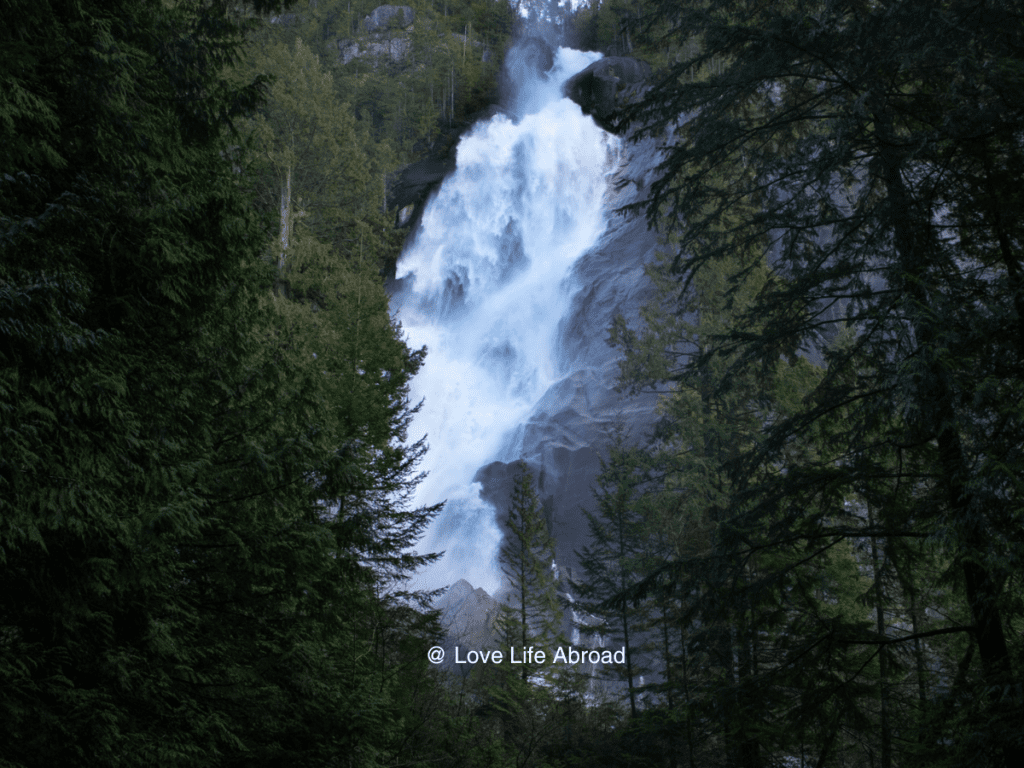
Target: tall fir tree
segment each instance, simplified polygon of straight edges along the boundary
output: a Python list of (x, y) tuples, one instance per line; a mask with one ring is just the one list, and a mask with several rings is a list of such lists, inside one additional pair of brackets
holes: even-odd
[[(789, 349), (764, 364), (746, 359), (728, 334), (742, 318), (755, 330), (758, 320), (746, 314), (756, 298), (770, 285), (771, 275), (755, 243), (736, 246), (732, 253), (692, 276), (681, 292), (671, 272), (672, 256), (668, 253), (649, 269), (658, 297), (645, 311), (645, 329), (638, 335), (620, 319), (613, 328), (613, 340), (624, 347), (623, 385), (632, 388), (670, 382), (672, 390), (662, 397), (660, 421), (643, 464), (656, 482), (648, 493), (645, 516), (652, 554), (645, 566), (651, 575), (623, 594), (650, 595), (658, 607), (653, 626), (663, 637), (663, 707), (676, 716), (663, 726), (671, 731), (680, 719), (685, 729), (685, 758), (691, 763), (712, 752), (718, 739), (724, 740), (732, 763), (752, 767), (794, 749), (792, 721), (779, 720), (779, 712), (804, 713), (813, 720), (822, 714), (818, 676), (832, 663), (844, 669), (862, 662), (830, 655), (810, 663), (804, 651), (818, 641), (814, 623), (826, 620), (849, 627), (859, 627), (864, 613), (846, 599), (856, 580), (846, 585), (851, 552), (835, 557), (842, 535), (823, 548), (819, 537), (808, 550), (797, 546), (778, 509), (767, 515), (759, 497), (763, 480), (786, 472), (786, 466), (749, 464), (745, 459), (759, 445), (766, 427), (794, 412), (821, 376), (812, 365)], [(806, 461), (819, 453), (818, 434), (812, 430), (787, 445), (787, 463)], [(826, 509), (833, 518), (843, 516), (842, 498), (834, 498)], [(830, 689), (848, 707), (857, 697)], [(673, 752), (674, 734), (661, 733)], [(840, 601), (844, 609), (836, 613), (827, 602)], [(809, 592), (802, 584), (820, 585)]]
[[(557, 584), (554, 574), (554, 543), (526, 461), (519, 461), (514, 478), (506, 525), (506, 537), (499, 554), (499, 562), (506, 581), (507, 597), (496, 620), (499, 635), (508, 647), (516, 647), (520, 655), (523, 649), (534, 646), (544, 649), (558, 645), (562, 638), (562, 612), (557, 594)], [(538, 670), (538, 665), (523, 664), (519, 673), (524, 682)]]
[[(594, 491), (597, 507), (596, 513), (584, 510), (591, 542), (577, 553), (583, 577), (570, 583), (577, 597), (575, 605), (583, 614), (601, 619), (599, 630), (612, 646), (625, 648), (625, 664), (606, 669), (604, 674), (626, 682), (631, 716), (637, 715), (637, 688), (641, 675), (650, 673), (639, 651), (643, 643), (639, 631), (649, 611), (626, 601), (609, 607), (608, 601), (635, 585), (643, 575), (642, 566), (647, 550), (639, 498), (648, 482), (637, 450), (628, 448), (621, 430), (614, 435), (607, 459), (603, 459)], [(578, 628), (594, 631), (588, 624)]]
[[(898, 552), (903, 539), (928, 538), (944, 552), (948, 574), (971, 615), (915, 635), (898, 632), (892, 621), (870, 633), (850, 625), (825, 632), (817, 647), (872, 650), (891, 662), (894, 649), (959, 633), (970, 637), (977, 651), (963, 678), (978, 694), (951, 705), (969, 726), (928, 735), (933, 748), (950, 739), (964, 748), (948, 759), (1009, 766), (1024, 760), (1024, 722), (1019, 639), (1007, 629), (1020, 621), (1020, 607), (1009, 589), (1021, 545), (1012, 533), (1021, 512), (1017, 489), (1024, 424), (1016, 407), (1023, 381), (1016, 226), (997, 190), (1020, 166), (1019, 128), (1024, 118), (1020, 64), (1024, 27), (1018, 6), (1008, 2), (789, 3), (769, 5), (741, 0), (687, 7), (656, 2), (653, 13), (677, 41), (699, 39), (700, 50), (678, 62), (625, 116), (642, 126), (637, 137), (672, 127), (674, 136), (644, 209), (652, 220), (686, 221), (673, 266), (683, 283), (729, 259), (738, 247), (760, 243), (773, 277), (724, 336), (739, 357), (770, 371), (782, 355), (803, 354), (820, 360), (826, 372), (791, 412), (765, 419), (763, 437), (744, 452), (740, 465), (750, 517), (811, 549), (833, 540), (875, 536), (884, 552)], [(842, 514), (844, 504), (872, 494), (870, 521)], [(827, 722), (816, 749), (824, 762), (838, 745)], [(691, 82), (686, 72), (716, 59), (722, 62), (705, 82)], [(815, 452), (791, 453), (816, 429)], [(872, 741), (867, 752), (895, 760), (887, 746)], [(834, 700), (846, 715), (854, 711), (851, 700)], [(876, 590), (870, 602), (887, 599)]]
[[(411, 411), (407, 385), (423, 355), (406, 348), (386, 312), (386, 296), (366, 265), (319, 276), (326, 299), (319, 327), (298, 309), (273, 306), (274, 265), (265, 260), (272, 223), (255, 216), (236, 161), (246, 159), (232, 130), (258, 105), (263, 82), (229, 76), (251, 19), (222, 4), (141, 2), (17, 4), (5, 29), (0, 77), (10, 98), (0, 103), (0, 248), (0, 559), (0, 761), (6, 766), (190, 766), (376, 764), (403, 742), (402, 687), (382, 661), (425, 664), (420, 654), (380, 648), (374, 616), (385, 614), (425, 640), (431, 632), (388, 587), (423, 559), (403, 552), (430, 514), (407, 506), (422, 443), (404, 444)], [(303, 253), (312, 263), (330, 258), (313, 246)]]

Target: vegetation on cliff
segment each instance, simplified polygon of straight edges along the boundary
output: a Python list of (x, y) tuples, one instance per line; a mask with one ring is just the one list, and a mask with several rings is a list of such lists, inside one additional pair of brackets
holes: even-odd
[[(664, 52), (691, 40), (691, 52), (668, 59), (643, 99), (622, 114), (643, 135), (670, 136), (649, 199), (639, 210), (666, 235), (666, 257), (650, 269), (661, 294), (639, 334), (619, 323), (612, 336), (624, 350), (623, 385), (665, 388), (663, 420), (644, 460), (632, 464), (649, 486), (642, 502), (677, 535), (675, 552), (612, 602), (649, 599), (675, 602), (676, 663), (700, 662), (697, 674), (666, 676), (658, 707), (664, 759), (685, 764), (774, 765), (1017, 765), (1024, 754), (1020, 580), (1021, 381), (1020, 182), (1024, 17), (1012, 2), (764, 3), (722, 0), (710, 3), (637, 5), (648, 44)], [(680, 742), (679, 722), (697, 723)]]
[[(621, 386), (662, 390), (662, 419), (648, 443), (613, 445), (598, 485), (577, 598), (630, 653), (614, 689), (573, 673), (539, 677), (486, 668), (446, 679), (426, 662), (441, 628), (405, 580), (427, 558), (412, 549), (436, 509), (409, 505), (424, 444), (410, 434), (409, 382), (423, 361), (389, 316), (380, 274), (402, 245), (385, 204), (388, 174), (452, 139), (471, 114), (495, 101), (498, 69), (518, 10), (493, 0), (413, 0), (384, 27), (365, 23), (378, 4), (368, 0), (233, 4), (193, 0), (13, 3), (0, 43), (0, 766), (530, 766), (615, 765), (1018, 766), (1024, 753), (1021, 511), (1024, 302), (1020, 275), (1024, 17), (1009, 1), (802, 2), (611, 0), (569, 9), (544, 1), (525, 8), (580, 47), (643, 58), (656, 69), (643, 98), (619, 116), (666, 145), (644, 214), (665, 234), (665, 256), (649, 269), (658, 293), (639, 327), (623, 321), (610, 330), (623, 355)], [(541, 630), (555, 637), (546, 529), (524, 474), (515, 498), (524, 543), (505, 565), (521, 574), (519, 623), (506, 611), (504, 628), (525, 644)]]

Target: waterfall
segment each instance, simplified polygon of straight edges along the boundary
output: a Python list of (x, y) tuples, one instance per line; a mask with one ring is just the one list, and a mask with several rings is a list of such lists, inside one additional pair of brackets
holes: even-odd
[(560, 48), (551, 71), (520, 88), (518, 120), (502, 114), (476, 126), (458, 143), (456, 169), (426, 205), (419, 228), (399, 260), (392, 309), (413, 348), (428, 347), (426, 362), (412, 384), (412, 401), (424, 404), (410, 426), (410, 439), (427, 435), (429, 450), (421, 469), (429, 474), (417, 489), (414, 504), (448, 502), (416, 550), (446, 552), (445, 557), (415, 580), (417, 588), (435, 589), (463, 578), (494, 595), (502, 585), (497, 559), (502, 538), (493, 507), (480, 498), (480, 485), (472, 481), (479, 467), (491, 461), (516, 461), (512, 432), (527, 419), (543, 394), (569, 372), (558, 348), (558, 329), (579, 286), (572, 272), (575, 262), (598, 242), (606, 226), (604, 199), (619, 152), (619, 141), (596, 126), (572, 101), (560, 95), (563, 82), (601, 56)]

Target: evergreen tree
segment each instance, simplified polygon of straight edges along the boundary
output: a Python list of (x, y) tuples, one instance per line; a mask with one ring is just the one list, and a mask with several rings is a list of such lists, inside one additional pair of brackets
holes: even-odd
[(647, 613), (624, 601), (610, 608), (605, 603), (630, 588), (642, 577), (640, 566), (647, 543), (644, 539), (638, 498), (647, 479), (640, 472), (638, 452), (625, 446), (623, 433), (619, 432), (614, 436), (607, 460), (602, 459), (595, 494), (598, 506), (596, 514), (585, 510), (591, 543), (577, 554), (584, 576), (583, 580), (570, 582), (579, 600), (574, 607), (601, 620), (600, 631), (612, 647), (625, 647), (625, 666), (603, 670), (606, 675), (613, 675), (626, 681), (631, 714), (635, 717), (637, 712), (636, 689), (641, 674), (649, 673), (637, 652), (642, 643), (637, 631)]
[[(266, 52), (278, 45), (291, 50), (299, 39), (319, 58), (321, 67), (332, 76), (337, 100), (349, 106), (352, 115), (357, 119), (362, 137), (369, 140), (363, 147), (372, 163), (390, 173), (399, 162), (409, 162), (427, 150), (432, 142), (447, 134), (447, 142), (455, 135), (451, 129), (495, 101), (497, 72), (511, 37), (515, 14), (506, 0), (436, 0), (432, 2), (409, 0), (416, 17), (410, 28), (395, 27), (368, 34), (362, 20), (381, 4), (372, 0), (321, 0), (298, 13), (264, 26), (253, 35), (259, 49)], [(358, 46), (361, 54), (342, 64), (338, 46)], [(256, 61), (256, 66), (274, 65), (273, 58)]]
[[(533, 646), (545, 649), (558, 645), (561, 638), (561, 611), (556, 591), (557, 585), (554, 575), (554, 542), (543, 514), (530, 472), (525, 462), (520, 461), (514, 478), (506, 527), (506, 539), (500, 551), (499, 559), (509, 593), (496, 622), (499, 635), (508, 647), (515, 647), (521, 656), (523, 649)], [(523, 664), (519, 674), (525, 682), (537, 671), (537, 665)]]
[(278, 219), (278, 246), (274, 252), (284, 281), (292, 270), (287, 257), (295, 239), (296, 230), (300, 225), (322, 242), (330, 244), (333, 252), (380, 265), (395, 260), (398, 244), (390, 235), (384, 211), (384, 173), (396, 164), (385, 143), (375, 148), (361, 129), (350, 106), (341, 100), (328, 65), (298, 37), (291, 46), (262, 40), (250, 45), (247, 64), (239, 71), (272, 78), (266, 101), (255, 118), (240, 127), (250, 132), (251, 162), (243, 170), (262, 211)]
[(394, 585), (425, 558), (405, 553), (432, 512), (407, 506), (422, 443), (406, 444), (409, 382), (424, 354), (407, 349), (386, 312), (386, 297), (369, 264), (343, 267), (309, 236), (295, 241), (308, 278), (322, 292), (321, 311), (272, 299), (276, 269), (265, 260), (272, 223), (257, 218), (238, 171), (248, 160), (231, 131), (260, 101), (261, 79), (239, 85), (236, 65), (247, 21), (217, 3), (18, 4), (4, 33), (2, 120), (0, 311), (0, 553), (4, 567), (0, 601), (0, 762), (7, 766), (92, 765), (280, 765), (377, 765), (403, 743), (406, 701), (392, 668), (423, 669), (422, 648), (380, 646), (382, 616), (425, 642), (433, 632)]
[[(758, 249), (748, 244), (693, 276), (681, 296), (671, 273), (671, 255), (649, 268), (659, 296), (645, 311), (646, 327), (640, 336), (618, 321), (612, 338), (624, 347), (623, 384), (630, 387), (670, 380), (672, 391), (662, 397), (660, 421), (645, 466), (657, 484), (649, 493), (645, 515), (652, 556), (644, 566), (652, 576), (624, 594), (652, 594), (658, 607), (652, 626), (663, 637), (663, 706), (685, 724), (686, 759), (692, 764), (702, 752), (712, 752), (714, 739), (724, 739), (733, 764), (758, 766), (772, 755), (794, 754), (794, 723), (802, 713), (818, 723), (822, 715), (820, 679), (832, 663), (845, 671), (865, 662), (838, 657), (808, 658), (806, 652), (819, 638), (814, 628), (825, 623), (857, 629), (865, 612), (846, 599), (858, 581), (849, 578), (850, 552), (838, 558), (842, 535), (822, 547), (820, 537), (808, 550), (780, 533), (786, 520), (776, 509), (769, 517), (757, 498), (764, 479), (786, 472), (777, 465), (745, 465), (744, 458), (759, 442), (764, 428), (794, 412), (819, 377), (811, 364), (791, 352), (765, 365), (745, 361), (727, 334), (771, 281)], [(783, 467), (815, 458), (821, 449), (813, 429), (789, 443)], [(840, 498), (827, 509), (836, 520), (845, 516)], [(665, 719), (665, 742), (673, 742), (674, 719)], [(822, 726), (831, 733), (839, 732), (833, 721)], [(837, 600), (844, 608), (836, 613), (828, 602)], [(850, 692), (829, 687), (832, 696)], [(781, 711), (788, 712), (789, 721), (777, 720)], [(857, 694), (847, 696), (844, 707), (855, 701)]]
[[(851, 624), (821, 633), (816, 648), (896, 648), (948, 634), (968, 633), (977, 648), (976, 695), (952, 706), (972, 725), (963, 743), (976, 762), (1010, 766), (1022, 760), (1019, 642), (1007, 629), (1019, 620), (1019, 607), (1007, 589), (1020, 546), (1011, 531), (1020, 515), (1016, 484), (1024, 426), (1015, 407), (1021, 387), (1021, 347), (1014, 231), (997, 191), (1020, 164), (1019, 130), (1024, 114), (1020, 87), (1021, 16), (1014, 4), (943, 2), (764, 4), (737, 0), (680, 8), (676, 3), (657, 3), (654, 15), (678, 42), (699, 38), (701, 50), (676, 64), (626, 115), (643, 126), (637, 137), (673, 126), (676, 134), (645, 208), (651, 220), (686, 221), (673, 266), (685, 285), (730, 258), (737, 248), (754, 243), (767, 258), (772, 278), (724, 334), (724, 348), (768, 372), (795, 352), (821, 360), (827, 371), (789, 413), (765, 414), (763, 437), (743, 451), (734, 473), (749, 519), (771, 528), (775, 542), (802, 541), (810, 552), (830, 541), (876, 536), (885, 552), (899, 552), (900, 540), (928, 536), (940, 546), (971, 616), (921, 634), (864, 633)], [(846, 503), (872, 493), (870, 522), (840, 513)], [(819, 761), (825, 762), (837, 746), (833, 721), (818, 736)], [(721, 64), (704, 83), (690, 83), (687, 72), (716, 58)], [(836, 697), (837, 714), (852, 715), (853, 701)], [(962, 732), (957, 728), (928, 736), (933, 745)], [(813, 450), (793, 453), (811, 435)], [(695, 116), (680, 126), (681, 113)]]
[(222, 155), (221, 131), (258, 98), (258, 83), (235, 89), (222, 80), (223, 65), (237, 54), (241, 21), (227, 14), (205, 17), (189, 4), (67, 2), (41, 6), (22, 2), (9, 9), (13, 22), (5, 28), (0, 76), (4, 82), (1, 203), (3, 253), (0, 264), (1, 403), (0, 509), (4, 579), (0, 609), (3, 632), (3, 759), (10, 765), (117, 763), (202, 765), (233, 745), (229, 717), (200, 705), (189, 634), (196, 608), (180, 601), (180, 544), (202, 535), (211, 486), (199, 480), (218, 471), (215, 446), (223, 436), (214, 405), (254, 370), (251, 331), (256, 310), (252, 288), (268, 277), (255, 256), (263, 239)]

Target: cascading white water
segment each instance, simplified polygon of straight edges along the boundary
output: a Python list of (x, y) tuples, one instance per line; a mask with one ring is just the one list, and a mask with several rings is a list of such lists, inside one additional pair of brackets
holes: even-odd
[(427, 434), (430, 448), (422, 468), (429, 475), (417, 490), (415, 504), (447, 503), (417, 550), (446, 552), (445, 557), (415, 580), (417, 588), (438, 588), (463, 578), (495, 595), (502, 583), (496, 560), (502, 537), (492, 507), (481, 499), (473, 477), (480, 467), (494, 460), (515, 461), (505, 440), (510, 431), (525, 420), (542, 394), (564, 374), (557, 350), (557, 330), (575, 288), (569, 275), (576, 260), (594, 246), (605, 228), (604, 195), (619, 152), (618, 140), (597, 127), (573, 102), (560, 96), (562, 83), (601, 55), (560, 48), (552, 72), (521, 89), (519, 122), (501, 114), (477, 126), (458, 144), (456, 169), (426, 206), (418, 232), (398, 263), (399, 288), (391, 305), (413, 348), (427, 345), (427, 360), (412, 384), (412, 402), (425, 401), (410, 428), (411, 439)]

